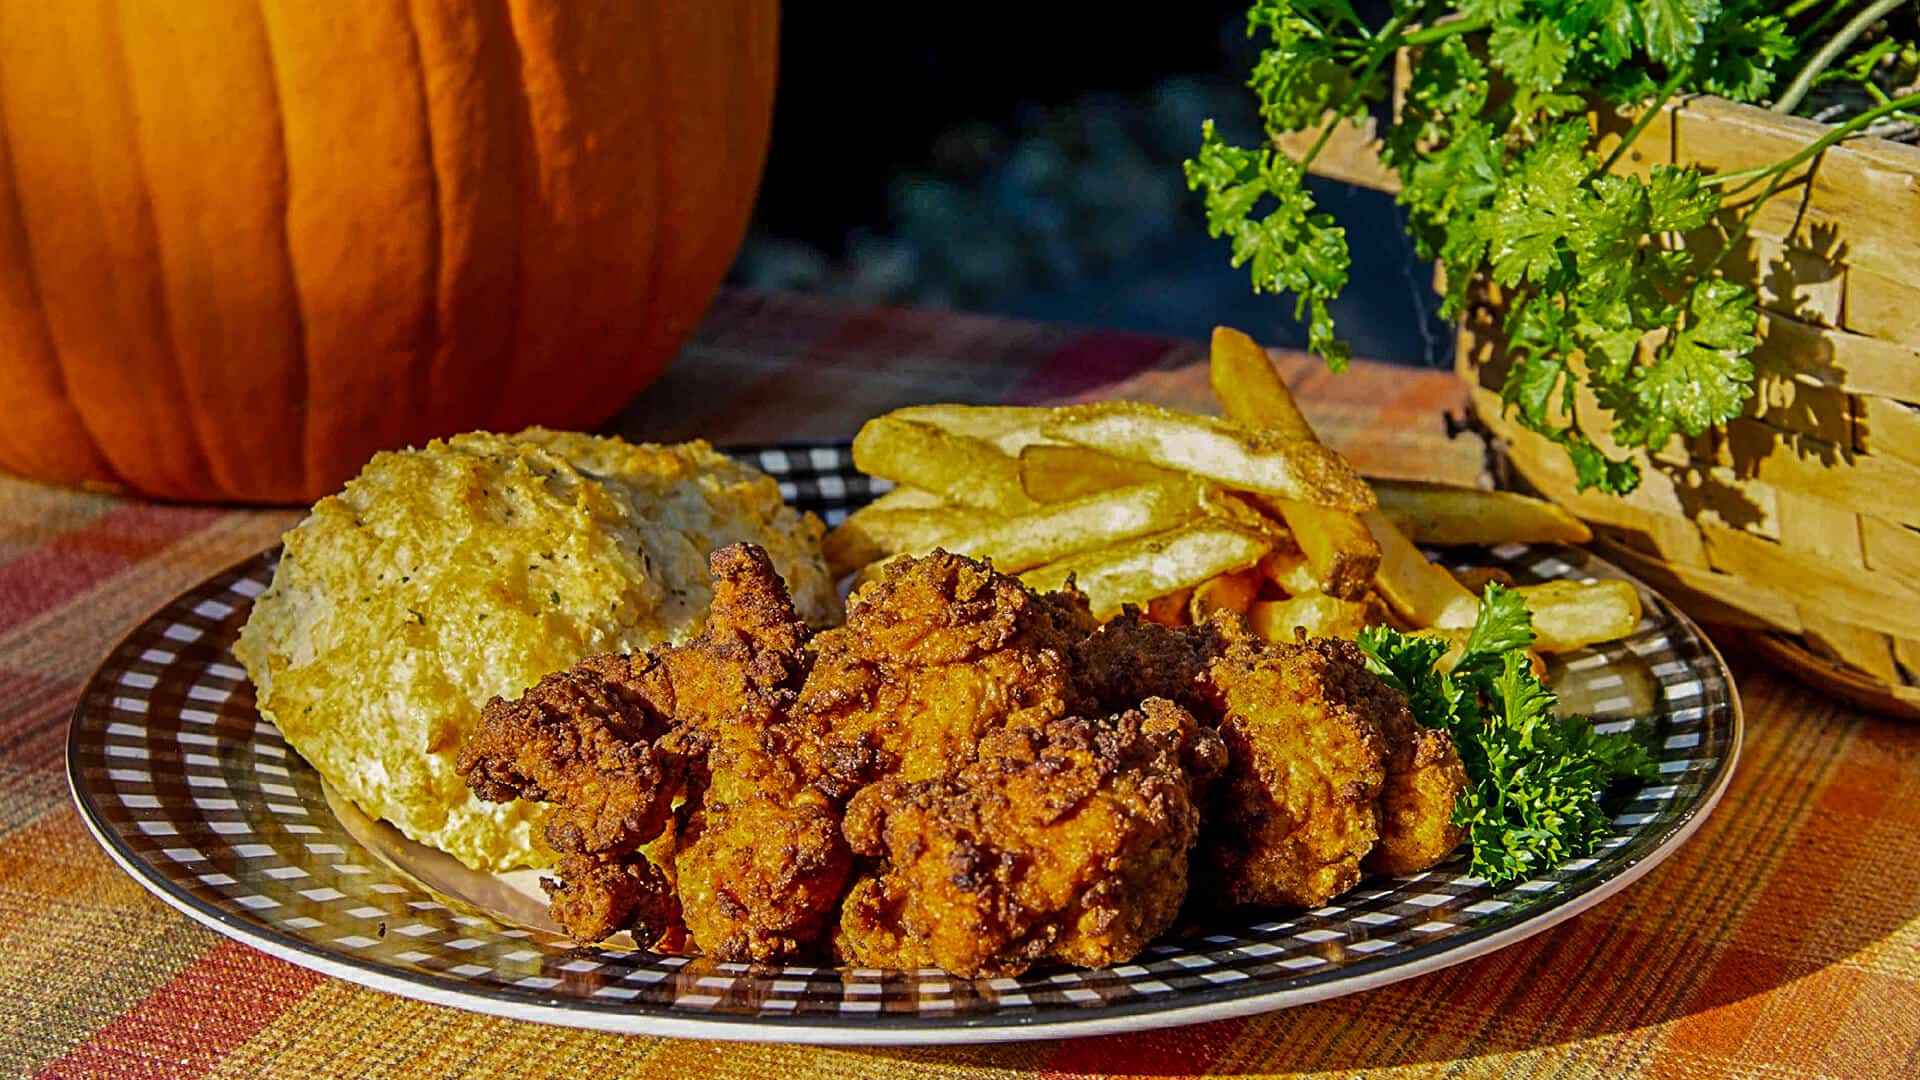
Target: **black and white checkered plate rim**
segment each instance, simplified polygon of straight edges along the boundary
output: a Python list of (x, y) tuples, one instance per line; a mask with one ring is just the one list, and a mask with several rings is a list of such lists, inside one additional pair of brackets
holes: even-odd
[[(1498, 890), (1453, 863), (1414, 877), (1370, 880), (1322, 910), (1259, 912), (1164, 939), (1127, 964), (1100, 971), (1041, 968), (1019, 977), (962, 981), (939, 972), (758, 966), (575, 947), (561, 939), (448, 905), (359, 846), (328, 808), (319, 779), (254, 709), (251, 686), (229, 649), (253, 599), (268, 585), (278, 550), (266, 551), (185, 592), (135, 629), (95, 672), (74, 715), (67, 744), (70, 786), (89, 829), (118, 864), (159, 898), (219, 932), (304, 967), (404, 996), (515, 1018), (640, 1034), (790, 1042), (884, 1044), (978, 1042), (1131, 1031), (1247, 1015), (1369, 989), (1483, 955), (1568, 919), (1634, 882), (1693, 834), (1726, 788), (1740, 747), (1740, 706), (1723, 662), (1695, 625), (1642, 586), (1647, 617), (1629, 638), (1565, 657), (1549, 675), (1560, 695), (1609, 729), (1651, 723), (1660, 774), (1617, 809), (1617, 832), (1596, 854)], [(880, 490), (853, 469), (844, 443), (733, 451), (778, 478), (789, 499), (834, 521)], [(1479, 557), (1525, 580), (1628, 576), (1577, 548), (1509, 546)]]

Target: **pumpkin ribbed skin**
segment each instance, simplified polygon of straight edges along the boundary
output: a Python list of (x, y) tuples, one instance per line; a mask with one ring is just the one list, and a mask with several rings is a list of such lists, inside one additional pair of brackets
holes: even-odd
[(765, 154), (775, 69), (776, 0), (368, 0), (347, 5), (290, 0), (198, 0), (179, 4), (67, 0), (0, 7), (0, 467), (51, 482), (118, 487), (165, 499), (306, 502), (335, 489), (375, 452), (473, 428), (592, 427), (658, 374), (697, 322), (741, 240)]

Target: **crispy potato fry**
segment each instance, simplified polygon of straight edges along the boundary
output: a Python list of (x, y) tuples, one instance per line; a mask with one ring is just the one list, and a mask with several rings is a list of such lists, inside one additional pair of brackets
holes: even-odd
[(1412, 481), (1374, 480), (1380, 510), (1416, 543), (1447, 546), (1537, 542), (1586, 543), (1592, 539), (1589, 527), (1553, 503), (1511, 492), (1489, 491)]
[(1518, 589), (1532, 614), (1536, 638), (1534, 648), (1543, 652), (1564, 652), (1599, 642), (1619, 639), (1631, 633), (1641, 620), (1642, 608), (1638, 593), (1631, 583), (1616, 578), (1588, 583), (1565, 580), (1551, 581)]
[(1062, 589), (1071, 576), (1087, 595), (1095, 618), (1105, 619), (1117, 614), (1125, 604), (1143, 605), (1157, 597), (1195, 585), (1217, 575), (1253, 566), (1272, 544), (1265, 536), (1216, 520), (1203, 520), (1100, 550), (1082, 553), (1030, 570), (1019, 577), (1038, 592)]
[(1353, 639), (1368, 622), (1368, 604), (1363, 600), (1352, 600), (1334, 597), (1318, 592), (1309, 592), (1283, 600), (1254, 602), (1246, 612), (1249, 625), (1254, 632), (1268, 641), (1290, 642), (1296, 639), (1296, 628), (1304, 628), (1309, 637), (1334, 637)]
[(952, 433), (990, 442), (1009, 456), (1017, 456), (1025, 446), (1040, 440), (1040, 430), (1050, 417), (1053, 409), (1033, 406), (975, 406), (951, 404), (935, 404), (901, 408), (888, 415), (898, 419), (930, 425)]
[(1211, 388), (1225, 415), (1246, 426), (1273, 430), (1288, 436), (1318, 440), (1317, 436), (1273, 367), (1270, 357), (1250, 336), (1228, 327), (1215, 327), (1211, 340), (1209, 372)]
[(1277, 548), (1261, 559), (1258, 569), (1283, 592), (1290, 596), (1300, 595), (1317, 591), (1317, 578), (1301, 551)]
[(991, 442), (920, 422), (885, 416), (866, 422), (853, 442), (854, 464), (863, 472), (936, 493), (949, 501), (1005, 516), (1028, 512), (1039, 507), (1020, 487), (1018, 460), (998, 450)]
[(1002, 520), (973, 509), (947, 506), (888, 508), (877, 502), (855, 512), (825, 535), (823, 547), (829, 569), (837, 579), (878, 559), (904, 552), (923, 552), (937, 545), (942, 537), (963, 531), (981, 529), (986, 522)]
[(1251, 430), (1229, 422), (1135, 402), (1110, 402), (1060, 408), (1042, 431), (1046, 436), (1217, 481), (1222, 485), (1345, 510), (1366, 510), (1374, 505), (1371, 490), (1343, 459), (1313, 440)]
[(897, 485), (878, 496), (864, 508), (892, 509), (920, 509), (952, 506), (950, 502), (938, 494), (907, 485)]
[(1378, 590), (1393, 608), (1416, 626), (1449, 629), (1470, 629), (1477, 616), (1479, 599), (1461, 585), (1443, 568), (1430, 563), (1418, 549), (1380, 510), (1366, 512), (1364, 519), (1380, 548), (1382, 557), (1375, 579)]
[(1152, 599), (1146, 604), (1144, 614), (1148, 620), (1165, 626), (1174, 627), (1189, 625), (1188, 616), (1192, 589), (1183, 589)]
[(1184, 477), (1172, 483), (1147, 483), (1095, 493), (1070, 502), (1046, 505), (1030, 513), (986, 523), (933, 539), (923, 551), (935, 544), (955, 553), (991, 560), (1001, 572), (1016, 573), (1084, 551), (1105, 547), (1122, 540), (1164, 531), (1202, 516), (1205, 511), (1203, 486)]
[(1215, 610), (1225, 610), (1244, 615), (1255, 600), (1264, 579), (1256, 567), (1237, 572), (1220, 575), (1203, 582), (1192, 590), (1190, 601), (1190, 618), (1195, 623), (1203, 622)]
[[(1250, 428), (1269, 430), (1288, 436), (1313, 439), (1317, 438), (1264, 350), (1248, 336), (1231, 328), (1217, 327), (1211, 341), (1210, 378), (1213, 391), (1227, 418)], [(1272, 511), (1285, 521), (1318, 577), (1321, 590), (1332, 596), (1356, 600), (1367, 593), (1380, 560), (1380, 550), (1364, 523), (1350, 510), (1329, 509), (1303, 502), (1276, 498), (1269, 501)]]
[(1038, 443), (1025, 446), (1019, 452), (1021, 478), (1024, 489), (1029, 496), (1041, 502), (1065, 501), (1099, 491), (1145, 483), (1170, 481), (1183, 477), (1182, 473), (1075, 445)]
[(1250, 494), (1247, 499), (1284, 522), (1315, 576), (1317, 590), (1339, 598), (1354, 599), (1363, 597), (1370, 588), (1380, 560), (1380, 548), (1359, 515), (1345, 511), (1330, 510), (1294, 501)]

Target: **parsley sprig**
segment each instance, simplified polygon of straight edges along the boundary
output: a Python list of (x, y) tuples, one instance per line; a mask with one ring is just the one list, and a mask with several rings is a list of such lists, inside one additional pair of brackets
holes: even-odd
[(1439, 669), (1449, 644), (1442, 638), (1406, 635), (1385, 626), (1363, 629), (1358, 641), (1372, 671), (1407, 696), (1414, 715), (1424, 725), (1451, 733), (1472, 785), (1456, 801), (1454, 822), (1467, 830), (1471, 854), (1470, 872), (1499, 886), (1593, 851), (1613, 828), (1600, 798), (1615, 781), (1656, 776), (1654, 761), (1629, 733), (1599, 734), (1585, 717), (1558, 717), (1557, 698), (1533, 672), (1525, 650), (1534, 639), (1530, 615), (1519, 593), (1490, 583), (1462, 653), (1449, 672)]
[[(1696, 168), (1655, 167), (1644, 177), (1610, 172), (1661, 105), (1678, 92), (1705, 91), (1741, 101), (1761, 101), (1823, 21), (1804, 4), (1782, 6), (1761, 0), (1394, 0), (1385, 24), (1368, 27), (1347, 0), (1256, 0), (1247, 14), (1248, 32), (1267, 40), (1249, 80), (1269, 136), (1318, 128), (1320, 135), (1297, 163), (1273, 146), (1234, 147), (1208, 122), (1185, 179), (1204, 195), (1210, 233), (1231, 239), (1233, 265), (1248, 267), (1255, 291), (1292, 292), (1312, 348), (1338, 371), (1351, 358), (1328, 307), (1345, 286), (1351, 266), (1344, 229), (1316, 207), (1303, 179), (1336, 124), (1363, 118), (1388, 91), (1383, 64), (1396, 50), (1413, 48), (1415, 59), (1397, 118), (1382, 132), (1383, 160), (1399, 174), (1409, 227), (1421, 257), (1440, 261), (1447, 285), (1441, 313), (1459, 316), (1477, 280), (1506, 289), (1509, 370), (1500, 396), (1519, 422), (1565, 448), (1581, 487), (1625, 494), (1639, 484), (1639, 467), (1602, 449), (1574, 408), (1582, 383), (1613, 416), (1608, 436), (1615, 446), (1659, 448), (1676, 435), (1695, 436), (1738, 415), (1752, 393), (1757, 300), (1751, 288), (1716, 273), (1766, 200), (1798, 166), (1827, 146), (1879, 120), (1920, 108), (1920, 95), (1887, 96), (1781, 163), (1709, 178)], [(1641, 107), (1641, 118), (1603, 158), (1588, 110), (1593, 103)], [(1853, 18), (1794, 80), (1795, 88), (1818, 81), (1820, 72), (1871, 19)], [(1697, 261), (1680, 239), (1713, 225), (1727, 229), (1719, 252)], [(1765, 181), (1757, 199), (1738, 197)], [(1865, 73), (1879, 60), (1853, 61)]]

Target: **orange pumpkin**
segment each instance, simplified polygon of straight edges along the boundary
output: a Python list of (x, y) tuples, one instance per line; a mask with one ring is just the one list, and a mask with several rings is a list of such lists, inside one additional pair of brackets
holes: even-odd
[(338, 487), (376, 451), (474, 427), (593, 427), (660, 372), (701, 316), (740, 242), (764, 160), (775, 74), (776, 0), (370, 0), (349, 4), (286, 0), (62, 0), (0, 6), (0, 469), (60, 483), (113, 486), (163, 498), (304, 502)]

